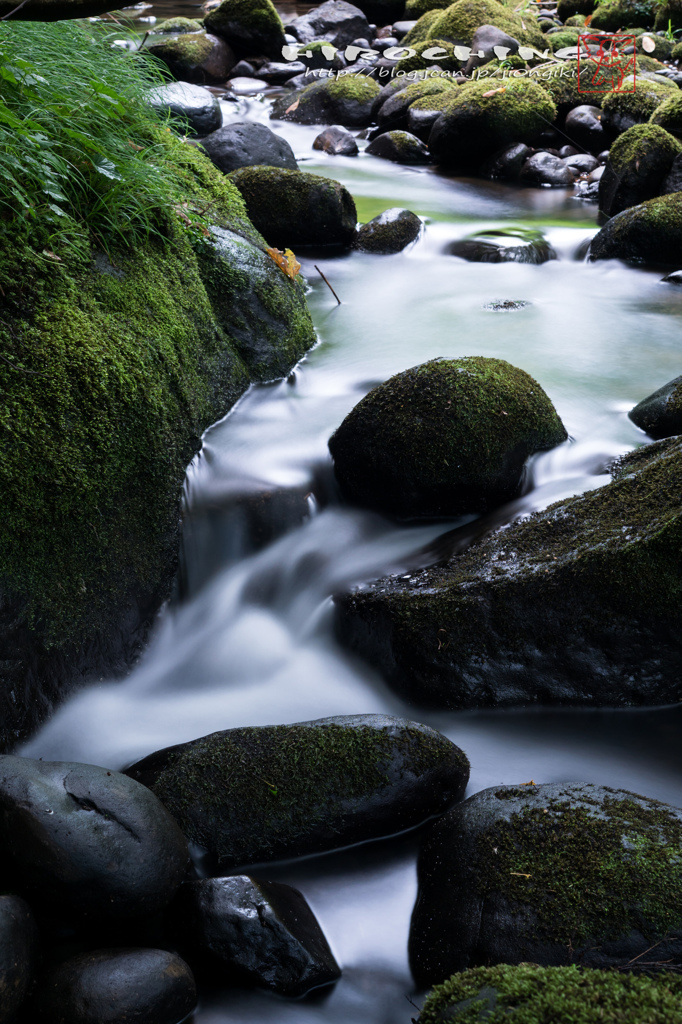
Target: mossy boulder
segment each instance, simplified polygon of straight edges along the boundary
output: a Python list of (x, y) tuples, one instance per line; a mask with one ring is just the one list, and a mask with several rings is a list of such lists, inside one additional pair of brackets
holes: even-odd
[(564, 500), (468, 547), (466, 533), (438, 551), (441, 564), (406, 581), (383, 578), (362, 591), (338, 599), (339, 635), (381, 669), (393, 687), (405, 697), (422, 704), (450, 708), (549, 703), (620, 706), (674, 702), (682, 698), (679, 664), (682, 653), (682, 628), (678, 611), (682, 590), (682, 500), (678, 483), (682, 467), (682, 440), (672, 439), (643, 447), (619, 460), (612, 469), (612, 482), (599, 489)]
[(647, 56), (661, 62), (665, 62), (671, 59), (672, 53), (674, 46), (673, 42), (664, 36), (660, 36), (651, 32), (647, 32), (638, 36), (636, 43), (636, 49), (638, 54)]
[[(646, 123), (654, 112), (665, 100), (678, 93), (677, 85), (664, 79), (660, 82), (637, 75), (634, 80), (630, 77), (623, 82), (623, 90), (609, 92), (602, 98), (602, 122), (605, 130), (613, 136), (625, 132), (634, 125)], [(630, 88), (634, 83), (634, 89)]]
[(682, 979), (671, 973), (659, 977), (590, 969), (582, 970), (576, 966), (543, 968), (531, 963), (518, 965), (473, 968), (456, 974), (435, 988), (429, 995), (418, 1018), (418, 1024), (442, 1024), (444, 1018), (456, 1024), (473, 1024), (480, 1021), (489, 1024), (521, 1024), (559, 1020), (573, 1024), (642, 1024), (646, 1021), (682, 1024)]
[(167, 162), (183, 182), (189, 206), (211, 210), (213, 223), (230, 236), (229, 252), (218, 254), (211, 236), (184, 231), (170, 215), (167, 234), (132, 249), (114, 246), (106, 256), (94, 245), (83, 256), (53, 261), (18, 244), (5, 246), (0, 257), (0, 283), (3, 293), (0, 375), (3, 402), (0, 476), (4, 505), (0, 552), (0, 748), (6, 749), (36, 726), (74, 682), (126, 668), (138, 654), (148, 626), (170, 591), (176, 563), (180, 495), (186, 466), (200, 445), (202, 430), (226, 412), (252, 381), (286, 372), (315, 340), (301, 281), (291, 282), (265, 254), (265, 242), (250, 223), (239, 193), (196, 148), (163, 133)]
[(671, 26), (673, 30), (682, 29), (682, 4), (681, 0), (660, 0), (656, 7), (656, 15), (654, 25), (655, 30), (667, 31)]
[(448, 809), (463, 796), (470, 770), (464, 753), (441, 734), (424, 725), (381, 715), (337, 716), (293, 725), (240, 728), (221, 732), (157, 752), (129, 768), (126, 774), (150, 787), (177, 820), (189, 841), (205, 849), (221, 870), (233, 871), (241, 866), (318, 853), (386, 836), (415, 826)]
[(379, 254), (393, 254), (401, 251), (417, 239), (422, 229), (422, 223), (417, 215), (408, 210), (399, 208), (391, 208), (383, 212), (359, 228), (355, 247), (361, 251)]
[(603, 97), (603, 92), (591, 92), (596, 64), (583, 62), (579, 66), (577, 59), (567, 59), (538, 68), (532, 79), (548, 92), (556, 106), (558, 118), (564, 118), (573, 108), (587, 104), (600, 107)]
[(450, 0), (407, 0), (405, 7), (405, 16), (409, 19), (420, 19), (425, 13), (436, 10), (443, 10), (450, 6)]
[(421, 15), (413, 26), (403, 38), (401, 42), (403, 46), (414, 47), (415, 43), (426, 41), (429, 37), (432, 25), (439, 19), (441, 12), (444, 8), (436, 8)]
[(579, 30), (571, 28), (565, 28), (560, 31), (548, 35), (547, 40), (553, 52), (566, 48), (577, 47), (579, 36)]
[(661, 387), (639, 403), (628, 414), (629, 418), (652, 438), (661, 439), (682, 434), (682, 376), (679, 376)]
[(679, 63), (682, 58), (682, 42), (677, 42), (673, 47), (671, 54), (671, 60), (676, 63)]
[(673, 94), (662, 102), (653, 112), (650, 117), (649, 121), (651, 125), (659, 126), (678, 138), (682, 138), (682, 92), (677, 95)]
[(534, 18), (521, 16), (513, 13), (513, 9), (494, 0), (456, 0), (431, 25), (429, 37), (435, 39), (444, 39), (460, 45), (470, 45), (477, 29), (483, 25), (492, 25), (504, 31), (522, 43), (543, 51), (547, 48), (547, 43)]
[(176, 34), (193, 33), (201, 31), (203, 27), (203, 23), (201, 21), (184, 17), (176, 17), (165, 20), (154, 26), (153, 30), (154, 34)]
[(277, 168), (256, 166), (238, 169), (228, 177), (240, 192), (251, 220), (270, 245), (283, 249), (299, 245), (350, 245), (354, 237), (357, 219), (355, 205), (351, 195), (339, 182), (314, 174)]
[[(417, 52), (413, 55), (405, 56), (398, 61), (395, 67), (396, 74), (410, 75), (413, 79), (415, 72), (425, 71), (431, 68), (437, 68), (443, 71), (458, 71), (466, 62), (455, 55), (453, 44), (446, 40), (431, 38), (410, 44), (410, 48)], [(447, 79), (435, 78), (430, 75), (425, 81), (446, 81)]]
[(197, 84), (216, 84), (223, 83), (236, 63), (236, 57), (229, 45), (222, 39), (210, 33), (202, 32), (195, 32), (175, 36), (167, 40), (151, 43), (147, 48), (149, 53), (163, 62), (174, 77), (180, 81)]
[(450, 93), (446, 90), (425, 95), (411, 103), (407, 112), (407, 130), (427, 144), (434, 123), (447, 107)]
[(590, 24), (590, 30), (597, 30), (609, 32), (625, 29), (629, 26), (641, 26), (646, 29), (653, 27), (658, 5), (657, 0), (599, 0), (594, 11)]
[(408, 165), (416, 165), (428, 163), (430, 159), (428, 149), (420, 139), (408, 132), (397, 130), (393, 130), (380, 135), (367, 146), (365, 151), (367, 154), (390, 160), (396, 163)]
[(270, 0), (222, 0), (221, 4), (209, 13), (203, 21), (206, 29), (226, 40), (238, 56), (266, 56), (276, 60), (282, 58), (282, 48), (285, 44), (283, 23), (274, 5)]
[(682, 964), (682, 810), (624, 791), (588, 784), (555, 784), (494, 787), (478, 793), (437, 821), (421, 848), (418, 865), (419, 890), (411, 925), (409, 945), (412, 972), (419, 987), (437, 984), (454, 972), (473, 967), (526, 962), (544, 966), (576, 963), (596, 968), (624, 968), (657, 943), (655, 960), (670, 966)]
[(611, 218), (591, 241), (589, 252), (589, 259), (618, 259), (638, 264), (682, 266), (682, 193), (677, 192), (651, 199), (624, 211)]
[(328, 442), (337, 478), (344, 493), (352, 500), (398, 517), (448, 516), (490, 509), (517, 494), (526, 460), (531, 453), (551, 448), (567, 438), (566, 432), (547, 395), (532, 377), (503, 360), (483, 357), (432, 360), (402, 372), (370, 391), (347, 416)]
[(273, 105), (270, 118), (304, 124), (337, 124), (349, 127), (364, 127), (370, 123), (373, 105), (380, 91), (376, 82), (369, 78), (348, 76), (321, 79), (292, 94), (287, 94), (277, 99)]
[(435, 162), (467, 168), (475, 166), (504, 146), (517, 142), (532, 143), (556, 117), (556, 107), (549, 93), (534, 81), (526, 78), (508, 80), (503, 91), (494, 88), (485, 80), (472, 82), (458, 88), (433, 126), (428, 144)]
[(430, 78), (423, 81), (411, 83), (405, 88), (394, 92), (382, 105), (375, 116), (379, 127), (386, 127), (392, 130), (401, 130), (407, 127), (408, 111), (414, 102), (424, 97), (440, 96), (444, 94), (452, 95), (454, 90), (458, 88), (450, 79)]
[(650, 124), (640, 124), (632, 127), (617, 138), (610, 150), (609, 157), (599, 183), (599, 209), (605, 215), (610, 217), (626, 209), (660, 194), (664, 181), (670, 170), (676, 156), (682, 152), (682, 144), (662, 127)]

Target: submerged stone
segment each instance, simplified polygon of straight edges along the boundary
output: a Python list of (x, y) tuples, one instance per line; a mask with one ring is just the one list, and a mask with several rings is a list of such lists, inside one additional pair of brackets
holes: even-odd
[(337, 601), (340, 637), (379, 667), (399, 694), (415, 702), (449, 709), (539, 703), (622, 706), (674, 702), (682, 697), (679, 667), (682, 654), (682, 625), (678, 611), (682, 577), (682, 499), (679, 482), (682, 466), (682, 439), (674, 438), (640, 448), (614, 463), (611, 484), (557, 503), (475, 543), (462, 552), (406, 581), (386, 578)]
[(412, 919), (409, 944), (411, 968), (419, 988), (437, 984), (457, 970), (499, 963), (554, 965), (577, 963), (594, 968), (624, 968), (656, 944), (655, 962), (666, 967), (682, 965), (682, 810), (626, 791), (588, 784), (532, 784), (485, 789), (454, 809), (434, 825), (421, 848), (418, 865), (419, 892)]
[(629, 412), (629, 418), (639, 427), (656, 440), (682, 434), (682, 376), (678, 376), (644, 399)]
[(378, 215), (370, 221), (360, 226), (355, 244), (356, 248), (362, 251), (380, 254), (390, 254), (400, 252), (418, 238), (422, 228), (422, 223), (417, 215), (408, 210), (397, 208), (391, 208)]
[(235, 871), (238, 867), (326, 851), (383, 837), (415, 826), (461, 799), (469, 774), (468, 761), (461, 750), (436, 731), (416, 723), (380, 715), (358, 715), (323, 719), (294, 725), (242, 728), (219, 732), (188, 743), (158, 751), (129, 768), (125, 773), (149, 786), (178, 821), (190, 840), (204, 849), (221, 870)]
[(169, 913), (171, 927), (187, 960), (198, 970), (218, 983), (255, 984), (287, 997), (300, 997), (312, 989), (338, 981), (341, 973), (318, 922), (302, 894), (286, 884), (263, 881), (247, 876), (232, 876), (183, 883)]

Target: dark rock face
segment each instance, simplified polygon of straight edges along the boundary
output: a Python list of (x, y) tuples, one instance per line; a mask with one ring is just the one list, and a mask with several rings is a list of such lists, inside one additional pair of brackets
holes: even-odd
[(610, 219), (590, 243), (589, 259), (619, 259), (634, 263), (640, 263), (679, 266), (682, 262), (682, 194), (676, 193), (657, 197), (625, 210)]
[(563, 158), (564, 164), (577, 174), (589, 174), (600, 166), (598, 159), (593, 155), (585, 153), (581, 153), (573, 155), (569, 155)]
[(682, 573), (682, 507), (678, 480), (682, 467), (682, 440), (671, 439), (641, 448), (618, 461), (612, 470), (613, 482), (597, 490), (558, 503), (474, 544), (439, 567), (425, 570), (409, 580), (381, 579), (365, 590), (337, 600), (340, 637), (379, 666), (396, 690), (414, 702), (448, 708), (544, 703), (602, 706), (668, 703), (682, 698), (679, 667), (682, 650), (682, 628), (676, 604)]
[(398, 517), (438, 517), (490, 509), (517, 494), (525, 461), (531, 453), (553, 447), (566, 439), (566, 433), (547, 395), (532, 377), (503, 360), (471, 357), (453, 360), (433, 360), (398, 374), (372, 390), (348, 415), (329, 441), (337, 478), (344, 493), (352, 500)]
[(523, 143), (517, 143), (504, 147), (490, 158), (481, 168), (481, 176), (492, 179), (515, 180), (518, 176), (522, 167), (531, 155), (531, 149)]
[(326, 129), (317, 136), (313, 143), (313, 149), (325, 151), (331, 155), (335, 155), (354, 156), (358, 154), (358, 148), (356, 140), (349, 131), (342, 126), (334, 125)]
[(278, 61), (282, 56), (282, 48), (285, 44), (283, 24), (271, 0), (222, 0), (221, 4), (207, 15), (204, 22), (206, 29), (225, 39), (240, 57), (264, 56)]
[(236, 63), (236, 58), (231, 48), (223, 39), (209, 33), (202, 32), (185, 34), (169, 40), (151, 44), (147, 49), (150, 53), (165, 63), (173, 76), (183, 82), (202, 84), (218, 84), (224, 81)]
[(682, 191), (682, 154), (677, 154), (674, 158), (670, 169), (665, 178), (660, 190), (660, 194), (664, 195)]
[(612, 216), (658, 195), (677, 155), (682, 155), (682, 147), (676, 139), (661, 127), (647, 124), (634, 126), (624, 133), (614, 142), (599, 185), (599, 198), (600, 210), (607, 216)]
[(221, 870), (232, 871), (243, 866), (321, 852), (375, 839), (415, 826), (461, 799), (468, 777), (468, 762), (462, 751), (444, 737), (427, 726), (381, 715), (340, 716), (295, 725), (233, 729), (157, 752), (126, 770), (127, 774), (149, 786), (181, 824), (189, 839), (208, 851)]
[(427, 147), (415, 136), (407, 132), (395, 130), (380, 135), (367, 146), (366, 153), (398, 163), (409, 165), (425, 164), (429, 162), (429, 155)]
[(363, 251), (381, 254), (388, 254), (400, 252), (408, 245), (415, 241), (421, 232), (422, 226), (420, 219), (415, 214), (408, 210), (397, 208), (390, 208), (359, 228), (355, 247)]
[(639, 427), (656, 440), (682, 434), (682, 375), (666, 384), (643, 400), (629, 412), (629, 418)]
[(25, 901), (16, 895), (1, 895), (0, 900), (0, 1022), (4, 1023), (13, 1020), (28, 991), (36, 965), (38, 950), (38, 934), (31, 909)]
[(404, 0), (361, 0), (355, 6), (359, 7), (365, 15), (370, 23), (380, 26), (389, 26), (403, 15), (405, 8)]
[(328, 1), (288, 24), (287, 28), (300, 42), (306, 43), (323, 38), (337, 47), (343, 48), (359, 38), (367, 38), (371, 35), (367, 18), (361, 9), (343, 0), (326, 0)]
[(196, 986), (190, 968), (177, 956), (163, 950), (132, 948), (102, 950), (75, 956), (52, 971), (42, 984), (35, 1008), (40, 1024), (138, 1024), (179, 1024), (196, 1006)]
[(546, 152), (538, 152), (529, 157), (525, 162), (520, 171), (520, 180), (522, 184), (549, 185), (553, 187), (564, 187), (572, 185), (575, 180), (575, 173), (558, 157)]
[(376, 83), (368, 78), (340, 77), (342, 78), (324, 78), (307, 85), (299, 92), (286, 94), (274, 102), (270, 118), (304, 124), (335, 124), (350, 127), (365, 127), (370, 123), (371, 111), (379, 89)]
[(170, 814), (147, 789), (123, 775), (96, 766), (58, 762), (45, 762), (5, 755), (0, 758), (0, 821), (2, 826), (3, 850), (12, 860), (23, 890), (64, 913), (122, 919), (156, 913), (169, 903), (183, 878), (189, 862), (186, 840)]
[(235, 171), (229, 176), (244, 198), (250, 220), (272, 246), (283, 248), (299, 245), (330, 244), (350, 245), (354, 237), (357, 218), (354, 202), (349, 192), (336, 181), (304, 172), (252, 166)]
[(448, 253), (468, 261), (490, 263), (513, 262), (540, 264), (556, 258), (556, 254), (549, 244), (540, 233), (532, 230), (511, 228), (504, 230), (491, 230), (479, 232), (467, 238), (455, 241), (448, 246)]
[[(474, 33), (471, 43), (471, 54), (463, 70), (468, 75), (476, 68), (502, 55), (502, 50), (508, 51), (504, 56), (518, 53), (519, 41), (494, 25), (485, 24), (478, 27)], [(499, 55), (495, 48), (501, 49)]]
[(437, 984), (456, 971), (481, 965), (529, 962), (545, 966), (575, 963), (594, 968), (621, 968), (656, 944), (656, 960), (682, 964), (682, 810), (629, 793), (589, 784), (554, 784), (491, 788), (474, 795), (434, 825), (419, 854), (419, 893), (412, 920), (409, 946), (412, 971), (419, 987)]
[(208, 90), (200, 86), (182, 82), (176, 82), (150, 90), (149, 101), (154, 108), (187, 118), (190, 131), (193, 135), (203, 136), (215, 131), (222, 126), (222, 112), (217, 98)]
[(245, 121), (232, 123), (215, 131), (202, 141), (202, 147), (216, 166), (225, 173), (229, 173), (241, 167), (260, 165), (296, 170), (298, 166), (293, 152), (288, 142), (274, 133), (265, 125), (254, 122)]
[(288, 885), (258, 880), (247, 876), (233, 876), (184, 883), (170, 910), (171, 925), (189, 962), (224, 983), (227, 977), (238, 983), (252, 983), (289, 997), (299, 997), (314, 988), (335, 982), (342, 975), (318, 922), (302, 894)]
[(606, 141), (601, 119), (601, 108), (587, 104), (582, 104), (571, 109), (566, 116), (564, 127), (565, 134), (581, 149), (585, 149), (592, 153), (597, 153), (602, 150)]

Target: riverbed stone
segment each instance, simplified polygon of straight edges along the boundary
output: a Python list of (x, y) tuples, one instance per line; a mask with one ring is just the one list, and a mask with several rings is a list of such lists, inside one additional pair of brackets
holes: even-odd
[(14, 1019), (29, 990), (38, 961), (39, 943), (38, 932), (32, 911), (27, 903), (19, 895), (5, 894), (0, 896), (0, 1023), (7, 1024)]
[(46, 762), (6, 755), (0, 757), (0, 816), (3, 853), (11, 859), (23, 892), (64, 913), (116, 919), (140, 917), (158, 912), (171, 901), (185, 874), (189, 858), (186, 840), (168, 811), (147, 789), (126, 776), (96, 766), (64, 762)]
[(301, 892), (290, 886), (243, 875), (187, 882), (183, 884), (169, 911), (170, 926), (186, 959), (204, 976), (208, 976), (224, 985), (227, 977), (236, 984), (254, 984), (286, 997), (300, 997), (312, 989), (337, 981), (342, 974), (318, 922)]
[(447, 40), (458, 45), (470, 46), (477, 31), (483, 25), (497, 27), (522, 44), (538, 48), (542, 51), (548, 47), (545, 38), (536, 23), (535, 19), (521, 17), (512, 6), (507, 6), (494, 0), (456, 0), (430, 25), (429, 38)]
[(574, 183), (576, 175), (571, 168), (559, 157), (543, 151), (532, 154), (524, 163), (519, 174), (519, 180), (522, 184), (531, 185), (548, 185), (552, 187), (565, 187), (570, 186)]
[(148, 97), (150, 104), (157, 109), (185, 118), (188, 123), (190, 134), (204, 136), (221, 128), (223, 119), (220, 105), (216, 96), (202, 86), (185, 82), (175, 82), (150, 90)]
[(221, 870), (232, 871), (249, 865), (322, 852), (386, 836), (414, 826), (445, 810), (462, 796), (469, 775), (468, 761), (462, 751), (438, 732), (420, 724), (382, 715), (338, 716), (292, 725), (232, 729), (157, 752), (127, 769), (127, 774), (150, 787), (175, 817), (190, 840), (205, 850)]
[(163, 950), (143, 948), (100, 949), (74, 956), (52, 970), (42, 982), (33, 1010), (41, 1024), (125, 1024), (180, 1024), (195, 1007), (197, 998), (196, 985), (189, 966), (175, 954)]
[(299, 245), (350, 245), (355, 235), (357, 216), (354, 202), (349, 192), (337, 181), (314, 174), (277, 168), (249, 167), (234, 171), (229, 177), (243, 196), (251, 221), (271, 245), (282, 249)]
[(477, 232), (449, 244), (447, 248), (448, 253), (471, 262), (493, 263), (514, 262), (533, 264), (537, 265), (556, 258), (556, 253), (541, 233), (532, 229), (508, 228), (506, 229), (489, 229)]
[(180, 16), (163, 20), (163, 21), (153, 26), (153, 34), (181, 34), (191, 32), (197, 32), (202, 30), (203, 26), (202, 22), (198, 20)]
[(651, 199), (623, 211), (610, 219), (591, 241), (589, 251), (589, 259), (621, 259), (627, 262), (679, 266), (682, 262), (682, 196), (679, 192)]
[(607, 93), (602, 99), (602, 124), (607, 134), (613, 137), (626, 131), (634, 125), (648, 122), (655, 110), (671, 96), (671, 89), (677, 91), (677, 87), (665, 79), (653, 81), (638, 74), (635, 79), (634, 92), (632, 88), (633, 78), (624, 80), (623, 89)]
[(678, 138), (682, 138), (682, 92), (677, 95), (672, 95), (656, 108), (649, 118), (652, 125), (658, 125)]
[(359, 153), (356, 138), (345, 128), (339, 125), (332, 125), (319, 134), (313, 142), (313, 149), (325, 151), (331, 155), (355, 156)]
[(345, 48), (358, 38), (369, 38), (371, 34), (367, 18), (361, 9), (343, 0), (327, 0), (309, 12), (298, 17), (287, 25), (287, 29), (303, 44), (323, 39), (340, 48)]
[(600, 107), (590, 104), (581, 104), (571, 109), (567, 114), (563, 129), (566, 136), (572, 140), (576, 146), (591, 153), (599, 153), (604, 147), (606, 140), (601, 118), (602, 112)]
[(395, 130), (381, 134), (367, 146), (365, 152), (372, 155), (398, 163), (408, 165), (416, 165), (428, 163), (430, 159), (428, 149), (420, 139), (408, 132)]
[(599, 183), (599, 209), (605, 216), (610, 217), (626, 209), (658, 195), (661, 191), (665, 180), (671, 169), (675, 157), (682, 154), (682, 144), (672, 135), (657, 125), (634, 125), (617, 138), (610, 150), (610, 155)]
[(535, 451), (548, 449), (566, 440), (566, 432), (549, 398), (531, 376), (503, 360), (481, 357), (436, 359), (404, 371), (371, 390), (348, 415), (328, 442), (338, 482), (348, 499), (397, 517), (431, 517), (485, 511), (517, 495), (526, 459)]
[(454, 809), (433, 826), (420, 851), (418, 866), (419, 891), (412, 919), (409, 944), (411, 969), (419, 988), (438, 983), (456, 971), (483, 965), (530, 962), (544, 966), (577, 963), (592, 968), (623, 968), (658, 943), (654, 960), (665, 967), (682, 964), (682, 810), (629, 792), (590, 784), (529, 784), (485, 789)]
[(565, 165), (577, 174), (582, 175), (588, 175), (597, 170), (600, 176), (603, 171), (603, 165), (600, 165), (597, 157), (587, 153), (580, 153), (573, 155), (569, 155), (562, 158)]
[(236, 58), (230, 46), (221, 38), (208, 32), (183, 34), (164, 41), (151, 43), (147, 48), (149, 53), (165, 63), (172, 75), (181, 81), (202, 85), (220, 84), (225, 80), (236, 63)]
[(422, 223), (417, 215), (408, 210), (399, 208), (391, 208), (383, 212), (368, 222), (360, 226), (355, 244), (356, 248), (362, 251), (380, 254), (390, 254), (400, 252), (418, 238), (422, 228)]
[(635, 406), (628, 414), (630, 419), (650, 436), (656, 440), (682, 434), (682, 376), (678, 376), (658, 389)]
[(481, 166), (480, 171), (482, 177), (493, 179), (512, 180), (517, 179), (522, 167), (531, 155), (533, 150), (522, 142), (503, 147), (495, 153)]
[(376, 114), (377, 125), (385, 131), (394, 130), (404, 130), (407, 126), (407, 120), (410, 108), (416, 101), (426, 97), (441, 96), (445, 94), (449, 97), (457, 87), (453, 85), (450, 79), (427, 79), (423, 81), (408, 83), (406, 87), (392, 92), (378, 110)]
[(219, 6), (209, 13), (204, 21), (207, 30), (226, 40), (239, 57), (264, 56), (279, 61), (282, 57), (282, 49), (285, 44), (284, 29), (280, 16), (271, 0), (222, 0)]
[(556, 115), (556, 108), (549, 94), (532, 80), (519, 78), (507, 82), (503, 91), (486, 80), (473, 82), (458, 88), (449, 100), (447, 108), (435, 122), (430, 134), (428, 144), (434, 160), (444, 164), (463, 167), (477, 166), (485, 159), (504, 146), (520, 142), (530, 144), (542, 133), (548, 121), (552, 122)]
[(270, 118), (304, 124), (336, 124), (348, 127), (366, 127), (370, 122), (373, 103), (380, 89), (374, 80), (364, 77), (347, 77), (325, 78), (306, 86), (302, 90), (286, 94), (275, 100)]
[(362, 590), (337, 599), (339, 638), (376, 665), (399, 694), (420, 704), (450, 709), (538, 704), (625, 706), (674, 702), (682, 698), (679, 664), (682, 653), (682, 628), (675, 603), (682, 576), (682, 511), (678, 482), (682, 466), (682, 440), (674, 438), (644, 446), (618, 460), (611, 469), (612, 481), (599, 489), (564, 500), (473, 543), (468, 533), (455, 535), (437, 551), (438, 565), (413, 576), (409, 581), (384, 577)]
[(591, 29), (609, 32), (616, 32), (627, 26), (633, 25), (640, 26), (645, 29), (653, 27), (657, 5), (654, 0), (600, 0), (593, 14), (590, 24)]
[(223, 173), (227, 174), (241, 167), (260, 165), (296, 170), (298, 166), (292, 148), (285, 139), (277, 135), (266, 126), (257, 122), (241, 121), (228, 124), (207, 136), (201, 143), (202, 147), (212, 161)]

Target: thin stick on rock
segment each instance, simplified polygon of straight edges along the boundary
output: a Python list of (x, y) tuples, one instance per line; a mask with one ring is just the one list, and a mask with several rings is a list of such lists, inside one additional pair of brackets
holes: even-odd
[(28, 2), (28, 0), (22, 0), (22, 2), (15, 8), (7, 14), (0, 18), (1, 21), (7, 20), (20, 11)]
[(327, 285), (334, 296), (338, 304), (342, 304), (337, 294), (327, 278), (317, 265), (314, 265), (314, 267), (317, 271), (323, 280)]

